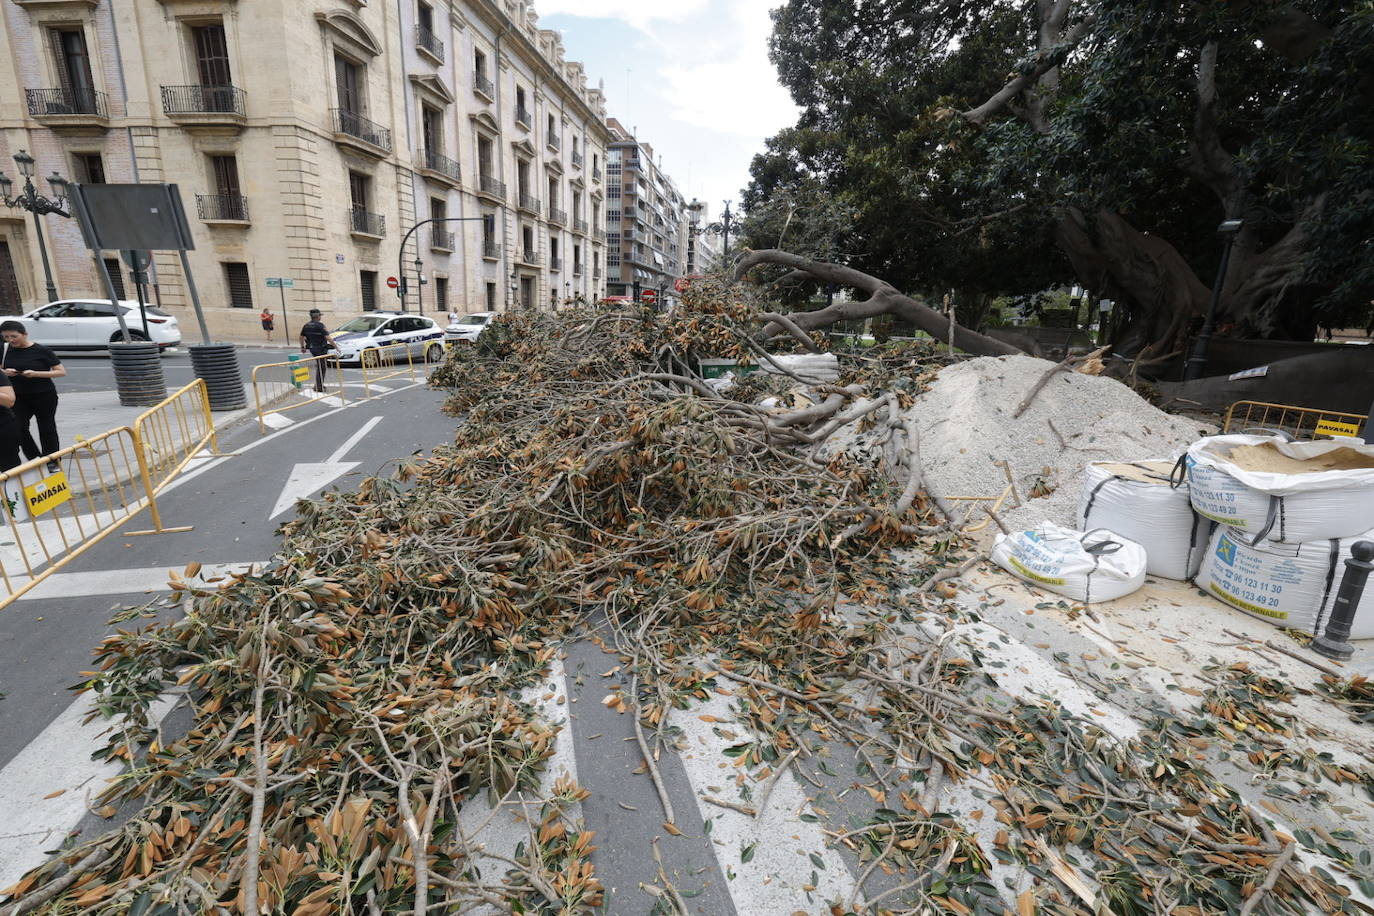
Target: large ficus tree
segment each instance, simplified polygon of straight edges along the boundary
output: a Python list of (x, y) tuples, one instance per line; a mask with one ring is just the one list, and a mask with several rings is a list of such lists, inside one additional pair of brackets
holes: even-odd
[(1374, 4), (1363, 2), (1170, 2), (1166, 0), (1045, 0), (1016, 4), (967, 0), (792, 0), (776, 12), (772, 53), (782, 79), (804, 110), (798, 125), (772, 139), (756, 163), (747, 202), (756, 207), (817, 181), (857, 213), (845, 237), (853, 263), (909, 289), (971, 288), (1015, 293), (1053, 279), (1076, 279), (1120, 305), (1118, 350), (1163, 356), (1175, 351), (1206, 309), (1221, 247), (1214, 230), (1224, 218), (1244, 219), (1222, 295), (1221, 324), (1229, 334), (1307, 338), (1319, 324), (1339, 326), (1366, 319), (1374, 292)]

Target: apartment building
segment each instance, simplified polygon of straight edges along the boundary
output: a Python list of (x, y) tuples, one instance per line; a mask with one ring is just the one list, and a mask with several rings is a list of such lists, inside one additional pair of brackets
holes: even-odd
[(651, 145), (639, 140), (618, 121), (612, 118), (607, 121), (611, 136), (608, 149), (606, 220), (608, 242), (606, 295), (633, 295), (636, 289), (652, 288), (671, 291), (675, 280), (685, 274), (685, 258), (689, 236), (688, 206), (672, 179), (661, 169)]
[[(23, 148), (33, 156), (41, 176), (55, 170), (76, 182), (173, 182), (179, 185), (196, 241), (190, 264), (214, 334), (247, 334), (263, 305), (280, 312), (277, 290), (265, 287), (268, 277), (289, 278), (286, 321), (293, 326), (315, 307), (334, 323), (361, 311), (400, 305), (386, 279), (405, 277), (408, 309), (427, 312), (550, 307), (575, 296), (602, 296), (605, 248), (603, 171), (610, 139), (603, 96), (579, 63), (565, 60), (559, 34), (539, 27), (537, 14), (521, 0), (219, 0), (0, 0), (0, 43), (9, 61), (0, 65), (0, 170)], [(0, 313), (45, 301), (40, 250), (28, 213), (0, 208)], [(99, 274), (72, 221), (49, 215), (42, 222), (59, 296), (69, 298), (100, 294)], [(155, 297), (164, 308), (181, 317), (191, 306), (177, 256), (169, 252), (154, 257)], [(109, 254), (119, 284), (130, 290), (120, 263)]]

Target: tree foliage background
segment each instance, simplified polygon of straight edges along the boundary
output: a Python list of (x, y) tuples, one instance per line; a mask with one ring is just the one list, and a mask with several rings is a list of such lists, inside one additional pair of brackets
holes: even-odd
[(775, 12), (771, 52), (781, 78), (803, 110), (797, 124), (773, 137), (753, 163), (745, 238), (752, 247), (789, 247), (811, 256), (832, 257), (889, 280), (899, 288), (936, 295), (952, 288), (966, 323), (992, 295), (1020, 295), (1076, 279), (1124, 309), (1117, 349), (1174, 351), (1205, 310), (1222, 247), (1214, 232), (1222, 218), (1244, 218), (1222, 300), (1223, 331), (1244, 336), (1309, 338), (1319, 324), (1339, 326), (1366, 322), (1374, 292), (1374, 198), (1370, 151), (1374, 136), (1374, 4), (1363, 2), (1170, 3), (1165, 0), (1051, 0), (991, 4), (954, 0), (792, 0)]

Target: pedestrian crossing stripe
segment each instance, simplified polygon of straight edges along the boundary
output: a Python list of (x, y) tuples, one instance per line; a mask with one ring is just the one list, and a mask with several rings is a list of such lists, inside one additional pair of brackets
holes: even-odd
[(25, 501), (31, 516), (35, 517), (46, 513), (70, 501), (71, 496), (68, 480), (64, 472), (60, 470), (34, 484), (24, 488)]

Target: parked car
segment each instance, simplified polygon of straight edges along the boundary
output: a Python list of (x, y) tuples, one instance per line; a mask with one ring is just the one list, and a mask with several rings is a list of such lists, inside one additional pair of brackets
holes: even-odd
[(486, 311), (469, 314), (448, 325), (445, 331), (445, 340), (449, 343), (471, 343), (476, 341), (497, 316), (497, 312)]
[[(114, 306), (109, 300), (62, 300), (33, 309), (19, 318), (24, 324), (31, 340), (54, 349), (69, 350), (102, 350), (122, 339)], [(181, 345), (181, 335), (176, 318), (152, 305), (145, 306), (148, 324), (146, 336), (137, 302), (125, 300), (118, 303), (132, 339), (138, 341), (150, 340), (163, 349)]]
[(383, 348), (406, 343), (411, 358), (421, 358), (428, 362), (438, 362), (444, 358), (443, 330), (437, 322), (426, 316), (387, 311), (371, 311), (349, 320), (332, 334), (332, 339), (339, 348), (341, 362), (374, 365), (381, 361)]

